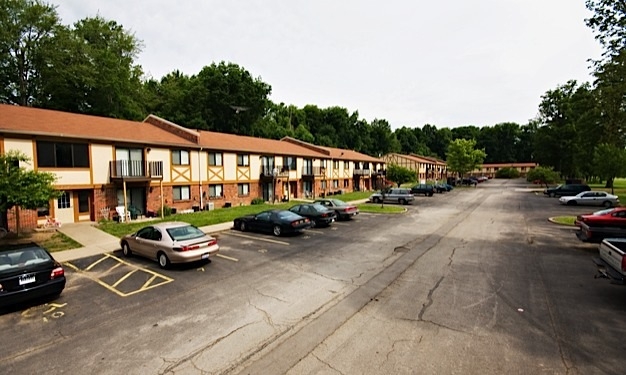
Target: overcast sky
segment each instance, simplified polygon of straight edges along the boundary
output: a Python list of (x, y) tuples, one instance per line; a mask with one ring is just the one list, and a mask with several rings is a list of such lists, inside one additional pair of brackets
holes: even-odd
[(341, 106), (369, 121), (379, 118), (388, 120), (394, 129), (403, 126), (420, 127), (428, 123), (441, 128), (467, 125), (490, 126), (503, 122), (525, 124), (536, 115), (541, 95), (573, 78), (581, 82), (591, 80), (588, 58), (599, 58), (602, 51), (583, 21), (590, 16), (582, 0), (449, 0), (445, 1), (417, 0), (282, 0), (215, 1), (211, 0), (52, 0), (65, 25), (82, 18), (98, 15), (118, 22), (143, 41), (143, 50), (137, 60), (147, 74), (157, 79), (176, 69), (191, 76), (213, 62), (228, 61), (238, 64), (272, 86), (272, 101), (296, 105)]

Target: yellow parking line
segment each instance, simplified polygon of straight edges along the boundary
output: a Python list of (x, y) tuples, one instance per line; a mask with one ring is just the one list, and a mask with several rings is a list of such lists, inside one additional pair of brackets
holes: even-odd
[(113, 255), (106, 253), (105, 254), (105, 255), (118, 261), (119, 262), (142, 271), (153, 275), (157, 275), (157, 276), (170, 281), (173, 281), (173, 279), (164, 275), (158, 273), (146, 268), (139, 267), (131, 263), (125, 261)]
[(114, 289), (116, 287), (125, 280), (133, 274), (139, 270), (137, 269), (136, 269), (127, 273), (127, 274), (123, 276), (119, 279), (113, 284), (111, 285)]
[(324, 232), (317, 230), (307, 229), (302, 232), (317, 234), (324, 234)]
[(145, 289), (146, 287), (152, 283), (152, 281), (154, 281), (157, 277), (158, 276), (154, 275), (149, 279), (148, 279), (140, 289), (141, 290)]
[(232, 236), (250, 239), (255, 240), (265, 241), (267, 242), (279, 244), (284, 245), (291, 245), (287, 242), (259, 237), (250, 236), (233, 232), (225, 232), (223, 233)]
[(220, 254), (216, 254), (217, 257), (219, 257), (229, 260), (236, 262), (240, 261), (239, 260), (235, 258), (227, 256)]
[(106, 256), (105, 256), (94, 262), (85, 268), (84, 271), (88, 271), (90, 270), (98, 264), (103, 261), (107, 259)]
[(75, 271), (81, 271), (78, 267), (69, 262), (66, 262), (63, 264), (71, 268)]

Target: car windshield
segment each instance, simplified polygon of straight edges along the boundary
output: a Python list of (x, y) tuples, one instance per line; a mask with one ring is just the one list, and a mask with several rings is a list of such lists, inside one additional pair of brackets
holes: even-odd
[(300, 216), (290, 211), (281, 211), (277, 212), (277, 217), (284, 220), (295, 220), (300, 219)]
[(335, 206), (345, 206), (346, 204), (346, 203), (340, 200), (336, 199), (331, 199), (331, 200)]
[(183, 241), (198, 238), (205, 236), (205, 233), (200, 230), (194, 226), (189, 225), (187, 226), (175, 227), (171, 228), (167, 228), (166, 230), (170, 237), (175, 241)]
[(594, 212), (593, 215), (598, 216), (607, 214), (612, 212), (615, 211), (615, 208), (609, 208), (611, 209), (607, 209)]
[(29, 247), (27, 248), (23, 248), (5, 251), (0, 252), (0, 275), (6, 273), (12, 272), (28, 266), (49, 262), (52, 260), (46, 251), (37, 247)]

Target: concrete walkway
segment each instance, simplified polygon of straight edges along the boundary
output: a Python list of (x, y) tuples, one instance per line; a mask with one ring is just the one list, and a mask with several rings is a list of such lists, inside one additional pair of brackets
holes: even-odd
[[(56, 252), (53, 255), (56, 260), (60, 262), (64, 262), (91, 256), (120, 250), (120, 239), (103, 231), (96, 228), (93, 222), (78, 223), (64, 224), (57, 230), (72, 239), (85, 246), (84, 247)], [(233, 226), (233, 222), (227, 222), (198, 228), (206, 233), (212, 234), (231, 229)]]
[[(120, 250), (120, 239), (116, 237), (98, 229), (93, 222), (83, 222), (81, 223), (72, 223), (64, 224), (57, 230), (70, 238), (84, 246), (80, 248), (67, 250), (56, 252), (53, 255), (56, 260), (60, 262), (64, 262), (91, 256)], [(199, 229), (208, 234), (213, 234), (229, 230), (234, 226), (233, 221), (212, 225), (199, 227)], [(354, 204), (366, 203), (369, 199), (361, 199), (363, 200), (352, 201), (347, 203)]]

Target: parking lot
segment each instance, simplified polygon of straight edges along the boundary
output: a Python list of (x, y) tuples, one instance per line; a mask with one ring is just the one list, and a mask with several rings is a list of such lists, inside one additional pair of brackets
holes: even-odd
[[(571, 229), (549, 224), (546, 217), (580, 212), (581, 208), (563, 206), (540, 194), (515, 192), (515, 186), (504, 181), (488, 181), (483, 187), (459, 189), (430, 197), (417, 197), (404, 214), (384, 215), (362, 213), (352, 220), (334, 223), (331, 227), (310, 229), (301, 234), (280, 237), (232, 230), (219, 233), (220, 254), (209, 262), (178, 266), (162, 271), (155, 262), (139, 258), (124, 258), (117, 252), (66, 263), (68, 285), (60, 298), (0, 315), (0, 329), (4, 332), (0, 360), (9, 373), (34, 373), (45, 363), (50, 373), (77, 372), (89, 367), (92, 373), (151, 373), (196, 373), (195, 367), (211, 373), (235, 372), (262, 362), (259, 358), (271, 359), (276, 367), (290, 356), (275, 357), (282, 345), (309, 342), (316, 355), (350, 372), (361, 372), (357, 359), (331, 355), (310, 338), (300, 336), (319, 321), (329, 330), (326, 345), (347, 345), (341, 330), (380, 338), (361, 341), (386, 347), (378, 327), (363, 323), (362, 316), (381, 318), (382, 307), (367, 301), (387, 300), (384, 317), (414, 310), (417, 317), (423, 303), (437, 310), (441, 319), (454, 318), (457, 323), (437, 323), (446, 326), (481, 326), (481, 331), (497, 327), (546, 346), (551, 354), (555, 341), (568, 358), (546, 358), (546, 367), (561, 373), (559, 362), (593, 371), (583, 373), (612, 373), (611, 364), (619, 363), (618, 350), (607, 348), (612, 342), (617, 349), (626, 325), (619, 325), (601, 338), (593, 336), (596, 330), (610, 328), (596, 315), (600, 310), (622, 315), (626, 309), (625, 290), (593, 277), (595, 271), (590, 258), (596, 246), (578, 242)], [(456, 304), (440, 293), (444, 290), (458, 301), (480, 300), (486, 277), (499, 291), (501, 314), (495, 326), (481, 324), (484, 310), (450, 309)], [(515, 364), (535, 361), (530, 347), (518, 345)], [(446, 275), (453, 266), (455, 283), (447, 285), (450, 275), (431, 285), (428, 275)], [(508, 322), (516, 320), (523, 308), (525, 323), (514, 330)], [(317, 366), (306, 352), (301, 363)], [(430, 336), (433, 351), (443, 343)], [(593, 355), (604, 352), (603, 364), (599, 364)], [(499, 334), (483, 332), (497, 340), (504, 340)], [(476, 290), (465, 290), (461, 299), (460, 284)], [(480, 363), (489, 368), (487, 355)], [(536, 331), (545, 332), (537, 342)], [(515, 306), (512, 314), (503, 306)], [(422, 321), (429, 314), (422, 311)]]

